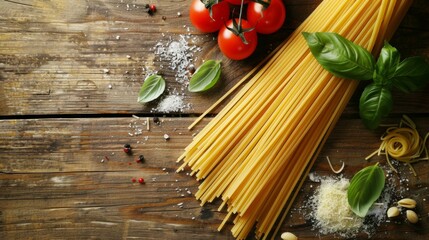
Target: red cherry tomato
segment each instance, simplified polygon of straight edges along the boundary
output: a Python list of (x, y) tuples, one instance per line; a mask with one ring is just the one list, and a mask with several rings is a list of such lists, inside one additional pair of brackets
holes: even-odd
[[(218, 44), (221, 51), (224, 55), (231, 59), (236, 60), (240, 60), (248, 57), (255, 51), (257, 44), (257, 34), (254, 29), (250, 31), (244, 33), (245, 38), (248, 42), (247, 44), (243, 43), (242, 39), (224, 26), (220, 30), (218, 34)], [(243, 29), (251, 28), (251, 25), (247, 21), (243, 19), (241, 24)], [(233, 24), (232, 20), (229, 20), (226, 25), (230, 28), (232, 28)]]
[(258, 3), (254, 2), (249, 2), (247, 10), (247, 19), (251, 25), (255, 27), (257, 33), (266, 34), (270, 34), (275, 32), (279, 30), (282, 26), (285, 20), (286, 14), (286, 10), (282, 0), (271, 0), (270, 5), (264, 10), (262, 5)]
[[(225, 1), (230, 3), (234, 5), (241, 5), (241, 0), (225, 0)], [(249, 1), (250, 0), (244, 0), (244, 4), (247, 4)]]
[(209, 10), (205, 8), (205, 5), (199, 0), (193, 0), (190, 7), (190, 19), (194, 27), (201, 31), (206, 33), (218, 31), (224, 24), (228, 20), (230, 15), (230, 11), (229, 4), (224, 1), (220, 2), (217, 4), (213, 5), (212, 10), (212, 14), (213, 18), (210, 17)]

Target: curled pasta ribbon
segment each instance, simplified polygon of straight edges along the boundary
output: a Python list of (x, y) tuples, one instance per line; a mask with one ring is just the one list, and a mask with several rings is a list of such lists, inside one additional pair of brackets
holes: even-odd
[[(417, 175), (414, 169), (410, 164), (423, 160), (429, 160), (428, 153), (425, 143), (429, 135), (429, 132), (424, 139), (420, 136), (413, 121), (405, 115), (403, 119), (398, 127), (392, 127), (387, 129), (385, 133), (381, 138), (382, 142), (379, 149), (368, 157), (366, 158), (367, 160), (371, 157), (378, 153), (379, 156), (384, 154), (389, 165), (393, 171), (398, 172), (391, 163), (390, 158), (394, 159), (398, 161), (406, 163), (408, 165), (415, 176)], [(424, 157), (421, 156), (425, 153)]]

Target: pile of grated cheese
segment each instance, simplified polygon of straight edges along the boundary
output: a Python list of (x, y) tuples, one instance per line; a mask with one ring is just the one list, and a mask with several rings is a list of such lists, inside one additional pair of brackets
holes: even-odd
[(321, 185), (314, 195), (310, 200), (310, 204), (313, 208), (311, 215), (315, 222), (315, 227), (318, 228), (321, 234), (329, 234), (334, 233), (344, 237), (351, 237), (358, 233), (359, 229), (363, 226), (363, 219), (355, 215), (349, 207), (347, 197), (347, 189), (349, 185), (349, 180), (345, 178), (336, 179), (330, 178), (325, 179), (321, 179)]
[(305, 208), (300, 209), (304, 211), (305, 218), (311, 221), (314, 229), (317, 229), (320, 235), (326, 235), (331, 234), (346, 238), (353, 238), (360, 234), (366, 234), (369, 238), (376, 232), (376, 228), (388, 220), (386, 214), (387, 209), (396, 198), (400, 196), (402, 186), (398, 186), (395, 178), (391, 176), (391, 171), (387, 169), (387, 176), (385, 186), (381, 195), (368, 212), (366, 218), (360, 218), (352, 212), (348, 204), (347, 195), (347, 190), (350, 184), (349, 179), (342, 177), (322, 177), (310, 172), (309, 177), (311, 181), (320, 183), (320, 185), (305, 204)]

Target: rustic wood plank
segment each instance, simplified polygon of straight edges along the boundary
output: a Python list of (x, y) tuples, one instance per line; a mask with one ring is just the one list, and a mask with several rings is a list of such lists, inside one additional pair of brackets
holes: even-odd
[[(197, 190), (198, 184), (194, 178), (184, 173), (174, 173), (178, 165), (175, 160), (192, 138), (210, 119), (206, 120), (193, 131), (185, 130), (192, 118), (161, 118), (161, 125), (155, 125), (150, 118), (150, 131), (146, 131), (145, 118), (119, 118), (69, 119), (54, 118), (44, 119), (0, 120), (0, 187), (0, 235), (1, 239), (44, 238), (102, 238), (109, 239), (128, 238), (153, 239), (157, 238), (180, 239), (232, 239), (228, 228), (218, 233), (216, 229), (226, 213), (216, 211), (219, 204), (208, 204), (202, 208), (192, 195)], [(367, 163), (364, 158), (378, 147), (382, 129), (372, 132), (365, 129), (358, 119), (341, 118), (311, 171), (321, 176), (333, 176), (324, 157), (328, 155), (336, 166), (342, 161), (346, 162), (344, 176), (349, 178), (363, 166), (379, 161), (385, 166), (383, 158), (376, 158)], [(428, 204), (429, 166), (427, 162), (421, 162), (415, 165), (419, 178), (414, 177), (404, 165), (400, 167), (401, 179), (409, 179), (401, 187), (401, 195), (415, 198), (419, 203), (421, 223), (415, 228), (407, 224), (381, 223), (372, 239), (402, 239), (404, 233), (412, 239), (426, 239), (429, 233)], [(292, 231), (303, 239), (318, 239), (317, 230), (312, 230), (311, 223), (305, 219), (305, 201), (313, 192), (318, 183), (307, 179), (280, 231)], [(429, 131), (429, 120), (425, 117), (414, 117), (421, 135)], [(123, 143), (131, 143), (133, 150), (133, 155), (126, 155), (122, 150)], [(145, 185), (130, 182), (132, 178), (144, 177), (146, 181)], [(144, 154), (146, 161), (142, 163), (133, 162), (139, 154)], [(166, 141), (162, 136), (169, 133), (170, 140)], [(330, 240), (332, 234), (321, 238)], [(390, 122), (395, 123), (399, 120), (392, 118)], [(359, 239), (367, 239), (363, 234)], [(143, 133), (135, 135), (140, 129)]]
[[(157, 2), (158, 12), (151, 17), (142, 10), (146, 2), (139, 0), (89, 1), (43, 1), (39, 0), (27, 1), (0, 1), (0, 115), (26, 115), (143, 113), (150, 113), (157, 103), (142, 105), (136, 102), (137, 93), (147, 73), (153, 71), (161, 71), (168, 83), (168, 93), (176, 92), (183, 93), (184, 102), (193, 105), (184, 113), (201, 113), (222, 95), (271, 50), (287, 37), (311, 12), (320, 1), (312, 0), (305, 1), (291, 0), (285, 1), (288, 11), (286, 23), (282, 30), (273, 35), (261, 37), (257, 53), (246, 61), (231, 61), (222, 56), (217, 48), (214, 34), (201, 34), (192, 27), (188, 19), (188, 9), (190, 1), (179, 0), (161, 1)], [(185, 90), (186, 86), (175, 81), (175, 71), (168, 68), (169, 61), (159, 59), (154, 49), (157, 43), (168, 44), (169, 39), (178, 40), (182, 36), (188, 37), (189, 46), (201, 47), (201, 51), (191, 52), (197, 66), (204, 59), (220, 58), (223, 62), (223, 81), (217, 88), (205, 94), (190, 94)], [(429, 56), (429, 31), (427, 21), (428, 5), (426, 0), (416, 0), (392, 41), (400, 49), (404, 56), (418, 55)], [(428, 103), (426, 96), (428, 88), (423, 91), (409, 95), (397, 94), (398, 102), (396, 113), (428, 112), (425, 107)], [(357, 113), (356, 100), (345, 111), (353, 114)]]

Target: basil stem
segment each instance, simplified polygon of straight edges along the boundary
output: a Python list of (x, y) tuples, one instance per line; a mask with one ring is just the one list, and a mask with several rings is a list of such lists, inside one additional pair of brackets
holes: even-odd
[(365, 217), (368, 211), (376, 200), (380, 197), (385, 184), (385, 180), (384, 171), (379, 167), (377, 162), (377, 164), (370, 166), (364, 168), (355, 174), (351, 180), (350, 184), (347, 191), (347, 196), (349, 205), (352, 211), (357, 215), (361, 217)]
[(200, 67), (198, 67), (196, 71), (191, 78), (188, 88), (189, 92), (200, 92), (205, 91), (213, 87), (217, 82), (220, 78), (221, 72), (221, 63), (220, 61), (210, 60), (205, 61)]
[(346, 39), (340, 35), (335, 33), (321, 32), (312, 33), (302, 32), (303, 35), (306, 40), (310, 50), (318, 62), (327, 70), (335, 76), (349, 79), (362, 80), (368, 80), (373, 78), (374, 67), (375, 63), (374, 57), (364, 48)]
[(378, 127), (383, 117), (386, 117), (391, 111), (393, 107), (393, 100), (391, 92), (389, 88), (379, 85), (375, 83), (372, 83), (366, 87), (362, 93), (359, 103), (359, 107), (360, 117), (366, 127), (370, 129), (374, 129)]
[(162, 76), (154, 74), (146, 78), (139, 92), (137, 101), (140, 103), (146, 103), (154, 100), (157, 98), (164, 92), (165, 88), (165, 81)]

